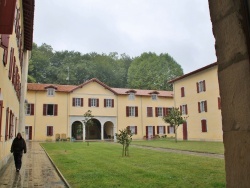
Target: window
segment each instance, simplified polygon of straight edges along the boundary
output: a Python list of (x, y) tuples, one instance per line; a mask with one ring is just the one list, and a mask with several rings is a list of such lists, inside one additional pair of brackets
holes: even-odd
[(55, 90), (54, 88), (48, 88), (47, 91), (47, 95), (50, 96), (54, 96)]
[(27, 104), (25, 112), (26, 112), (26, 115), (34, 115), (34, 104)]
[(135, 98), (135, 93), (129, 93), (129, 100), (134, 100)]
[(180, 106), (180, 110), (182, 114), (183, 115), (187, 115), (188, 114), (187, 105), (182, 105)]
[(160, 107), (156, 108), (156, 110), (157, 116), (155, 117), (162, 116), (163, 116), (163, 108), (161, 107)]
[(181, 87), (181, 97), (185, 97), (185, 92), (184, 87)]
[(153, 117), (153, 108), (151, 107), (147, 107), (147, 117)]
[(128, 126), (128, 127), (133, 135), (135, 134), (136, 136), (137, 132), (137, 126)]
[(218, 97), (218, 109), (221, 109), (221, 99), (222, 98)]
[(53, 126), (47, 126), (47, 136), (53, 136)]
[(155, 135), (155, 126), (146, 126), (146, 137), (150, 139), (154, 137), (153, 136)]
[(174, 134), (175, 133), (175, 129), (174, 126), (169, 126), (167, 127), (168, 129), (168, 134)]
[(92, 107), (99, 107), (99, 99), (95, 98), (89, 98), (89, 105), (87, 106)]
[(201, 126), (202, 132), (207, 132), (207, 124), (206, 120), (202, 119), (204, 120), (201, 120)]
[(104, 99), (104, 107), (114, 107), (114, 99)]
[(166, 130), (165, 132), (165, 126), (157, 126), (157, 134), (165, 134)]
[(129, 117), (138, 117), (138, 107), (136, 106), (127, 106), (126, 109), (126, 116)]
[(197, 87), (197, 93), (204, 92), (206, 91), (206, 87), (205, 80), (201, 81), (200, 81), (196, 83)]
[(72, 104), (73, 106), (82, 107), (83, 105), (83, 98), (73, 98), (72, 100)]
[(56, 104), (43, 104), (43, 115), (52, 116), (57, 116), (58, 112), (58, 105)]
[(151, 96), (152, 100), (157, 100), (157, 94), (152, 94)]
[(172, 108), (166, 108), (160, 107), (156, 107), (155, 110), (155, 116), (158, 117), (162, 117), (168, 115), (168, 114)]
[(202, 102), (198, 102), (198, 111), (199, 113), (203, 112), (207, 112), (207, 101), (200, 101)]
[(9, 118), (9, 107), (7, 107), (6, 112), (6, 119), (5, 132), (5, 141), (8, 140), (8, 135), (9, 137), (8, 132)]

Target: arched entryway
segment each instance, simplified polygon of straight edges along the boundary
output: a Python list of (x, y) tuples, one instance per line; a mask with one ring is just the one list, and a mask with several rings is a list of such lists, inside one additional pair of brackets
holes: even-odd
[(104, 139), (113, 139), (114, 137), (113, 126), (114, 126), (112, 122), (108, 121), (106, 123), (105, 121), (104, 128)]
[(75, 121), (72, 125), (72, 137), (76, 139), (77, 140), (83, 140), (83, 124), (79, 121)]
[(86, 131), (86, 138), (87, 140), (92, 139), (101, 139), (101, 125), (100, 121), (94, 118), (93, 120), (92, 118), (93, 124), (94, 125), (86, 125), (85, 129)]

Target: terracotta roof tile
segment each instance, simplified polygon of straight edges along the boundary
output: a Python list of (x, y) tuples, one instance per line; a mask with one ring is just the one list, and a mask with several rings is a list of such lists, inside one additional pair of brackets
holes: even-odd
[[(151, 94), (157, 92), (155, 91), (157, 90), (145, 90), (135, 89), (119, 88), (111, 88), (115, 91), (120, 95), (128, 95), (128, 91), (132, 91), (131, 90), (135, 91), (135, 95), (142, 96), (150, 96)], [(158, 96), (163, 97), (173, 97), (173, 92), (171, 91), (157, 91), (158, 93)]]
[(66, 85), (50, 84), (44, 84), (32, 83), (28, 83), (27, 88), (28, 90), (33, 91), (31, 90), (36, 91), (45, 91), (47, 87), (48, 88), (51, 87), (56, 89), (57, 92), (69, 92), (78, 86), (72, 85)]

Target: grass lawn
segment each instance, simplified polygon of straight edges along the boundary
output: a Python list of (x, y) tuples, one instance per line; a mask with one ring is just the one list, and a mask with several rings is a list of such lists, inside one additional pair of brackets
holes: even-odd
[(163, 152), (137, 148), (133, 147), (130, 148), (130, 157), (121, 157), (122, 148), (120, 144), (115, 144), (103, 142), (91, 142), (89, 147), (85, 142), (60, 142), (58, 143), (44, 143), (42, 144), (64, 176), (72, 187), (78, 187), (115, 188), (119, 187), (126, 188), (155, 188), (178, 187), (182, 187), (186, 188), (191, 187), (225, 187), (225, 181), (224, 160), (211, 158)]
[(137, 141), (135, 140), (131, 143), (134, 145), (141, 145), (155, 147), (168, 148), (180, 150), (185, 150), (202, 152), (215, 153), (220, 154), (224, 154), (224, 147), (223, 142), (214, 142), (196, 141), (179, 141), (176, 143), (174, 139), (158, 139), (154, 140), (143, 140)]

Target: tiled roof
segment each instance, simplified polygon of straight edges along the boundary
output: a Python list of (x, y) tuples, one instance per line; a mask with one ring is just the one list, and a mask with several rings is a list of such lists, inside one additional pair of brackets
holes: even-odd
[[(133, 89), (134, 92), (135, 90), (135, 95), (142, 96), (150, 96), (151, 94), (157, 92), (155, 91), (157, 90), (147, 90)], [(112, 88), (113, 90), (117, 92), (117, 94), (122, 95), (128, 95), (128, 91), (131, 91), (131, 89), (123, 88)], [(173, 92), (171, 91), (157, 91), (158, 93), (158, 96), (165, 97), (173, 97)]]
[(180, 80), (184, 78), (197, 73), (212, 67), (217, 65), (217, 62), (210, 64), (206, 66), (191, 72), (176, 78), (172, 80), (168, 81), (168, 83), (173, 83), (178, 80)]
[(46, 84), (32, 83), (28, 83), (27, 88), (28, 90), (33, 91), (45, 91), (47, 87), (48, 88), (51, 87), (56, 89), (57, 92), (69, 92), (78, 86), (70, 85), (66, 85), (50, 84)]
[(120, 95), (128, 95), (128, 93), (132, 91), (136, 94), (134, 95), (143, 96), (150, 96), (150, 95), (155, 93), (159, 95), (157, 96), (164, 97), (173, 97), (173, 92), (171, 91), (165, 91), (147, 90), (134, 89), (122, 88), (111, 88), (97, 79), (95, 78), (94, 78), (87, 81), (82, 84), (77, 86), (73, 85), (67, 85), (49, 84), (30, 83), (28, 83), (27, 88), (30, 91), (46, 91), (46, 89), (51, 87), (52, 88), (56, 89), (57, 92), (72, 92), (77, 89), (80, 88), (84, 87), (86, 85), (91, 82), (96, 82), (101, 85), (105, 88), (109, 90), (115, 94)]

